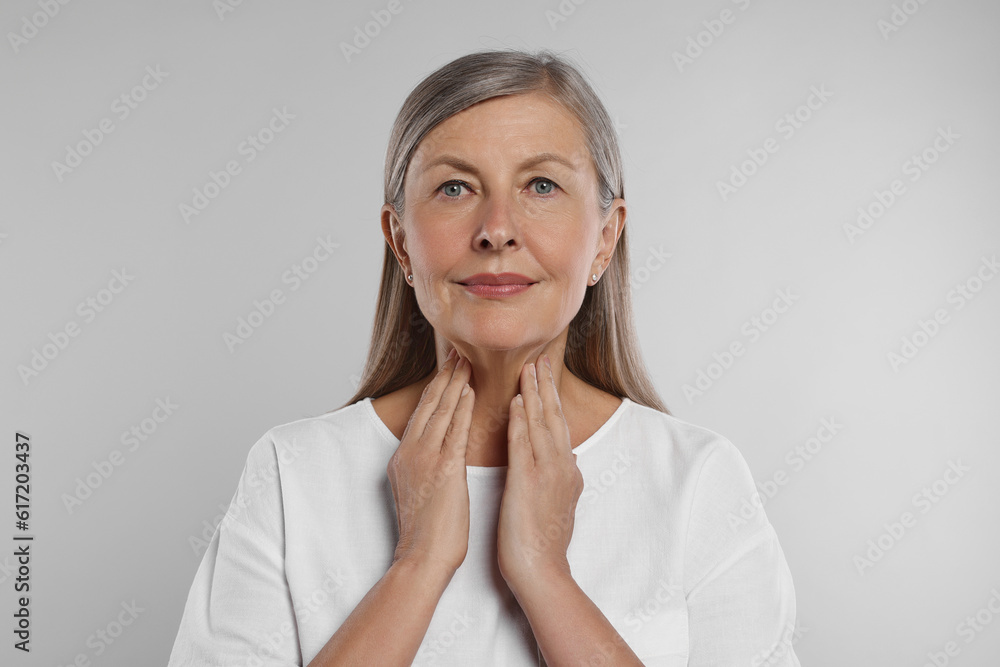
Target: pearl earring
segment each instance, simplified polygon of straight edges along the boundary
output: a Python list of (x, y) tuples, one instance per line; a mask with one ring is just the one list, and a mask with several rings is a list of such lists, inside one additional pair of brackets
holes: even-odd
[(596, 283), (598, 279), (598, 277), (596, 273), (595, 273), (593, 274), (592, 275), (592, 280)]
[(407, 281), (410, 282), (412, 282), (413, 278), (413, 275), (411, 274), (410, 273), (407, 277)]

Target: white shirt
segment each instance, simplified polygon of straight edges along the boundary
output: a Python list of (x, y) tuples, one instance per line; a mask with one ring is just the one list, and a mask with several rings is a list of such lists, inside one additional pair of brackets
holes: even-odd
[[(796, 603), (792, 579), (776, 535), (761, 506), (750, 471), (738, 449), (722, 435), (626, 399), (600, 429), (573, 450), (585, 480), (567, 556), (574, 579), (647, 666), (800, 667), (794, 652)], [(385, 467), (399, 443), (366, 398), (333, 412), (272, 427), (251, 448), (228, 513), (215, 531), (191, 586), (168, 666), (307, 666), (391, 564), (398, 537), (395, 510)], [(441, 597), (413, 665), (544, 665), (529, 624), (498, 571), (495, 534), (507, 467), (468, 467), (470, 534), (467, 556)]]

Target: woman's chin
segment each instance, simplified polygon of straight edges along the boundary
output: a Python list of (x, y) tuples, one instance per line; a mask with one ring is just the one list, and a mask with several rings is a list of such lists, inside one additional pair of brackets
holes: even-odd
[(469, 335), (460, 337), (465, 344), (482, 350), (505, 351), (526, 347), (537, 343), (537, 336), (528, 337), (523, 326), (510, 326), (509, 330), (503, 326), (484, 325)]

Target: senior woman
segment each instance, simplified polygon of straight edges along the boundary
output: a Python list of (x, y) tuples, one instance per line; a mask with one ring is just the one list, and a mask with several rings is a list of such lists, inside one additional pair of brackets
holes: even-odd
[(397, 117), (387, 150), (382, 230), (387, 243), (372, 340), (359, 392), (335, 411), (273, 427), (251, 448), (229, 512), (216, 531), (192, 584), (169, 665), (534, 665), (795, 666), (795, 597), (790, 572), (741, 454), (725, 437), (669, 415), (643, 368), (632, 325), (622, 164), (615, 129), (596, 94), (572, 64), (549, 52), (490, 51), (465, 55), (433, 72), (410, 93)]

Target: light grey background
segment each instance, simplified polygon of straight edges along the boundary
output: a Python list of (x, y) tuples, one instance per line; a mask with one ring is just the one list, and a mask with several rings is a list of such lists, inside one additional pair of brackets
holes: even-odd
[[(379, 228), (383, 158), (391, 122), (408, 91), (425, 75), (451, 59), (481, 48), (552, 48), (573, 58), (590, 78), (618, 124), (624, 152), (637, 315), (644, 357), (673, 415), (725, 434), (742, 450), (761, 488), (794, 576), (802, 630), (795, 646), (804, 666), (921, 665), (954, 640), (953, 666), (994, 666), (1000, 651), (1000, 619), (986, 605), (1000, 586), (1000, 495), (997, 444), (999, 279), (975, 283), (976, 271), (998, 252), (998, 4), (979, 0), (796, 2), (788, 0), (487, 3), (401, 0), (401, 9), (349, 63), (341, 48), (389, 2), (71, 2), (8, 0), (0, 7), (2, 103), (0, 258), (3, 323), (2, 401), (4, 542), (13, 545), (13, 438), (18, 429), (32, 437), (32, 654), (12, 650), (13, 546), (0, 548), (4, 665), (69, 665), (81, 653), (95, 665), (164, 665), (203, 549), (191, 544), (222, 519), (250, 447), (269, 427), (336, 408), (353, 393), (367, 346), (384, 241)], [(247, 341), (230, 351), (223, 338), (276, 288), (286, 297)], [(233, 159), (242, 170), (188, 223), (178, 209)], [(779, 148), (725, 201), (717, 185), (771, 137)], [(59, 177), (52, 166), (107, 117), (115, 126), (77, 167)], [(852, 244), (845, 230), (897, 178), (906, 189)], [(340, 245), (297, 290), (281, 277), (313, 252), (320, 236)], [(295, 116), (250, 163), (238, 146), (267, 125), (276, 107)], [(82, 503), (67, 509), (65, 498), (117, 449), (124, 460)], [(906, 364), (889, 361), (939, 308), (948, 318)], [(80, 329), (35, 377), (18, 372), (72, 321)], [(781, 289), (796, 299), (756, 341), (742, 327), (770, 306)], [(91, 321), (77, 305), (106, 289), (116, 270), (135, 276)], [(159, 398), (179, 406), (132, 451), (120, 437), (153, 416)], [(114, 100), (142, 83), (148, 65), (164, 77), (124, 119)], [(951, 128), (951, 144), (914, 182), (905, 164)], [(843, 425), (804, 466), (791, 463), (826, 418)], [(110, 646), (93, 639), (132, 601), (143, 610)], [(971, 469), (953, 484), (939, 481), (935, 504), (913, 499), (958, 461)], [(868, 568), (855, 563), (879, 538), (890, 549)], [(898, 540), (882, 534), (908, 510), (916, 520)], [(725, 369), (710, 366), (736, 340), (746, 351)], [(701, 370), (717, 376), (701, 396), (685, 395)], [(959, 309), (953, 288), (970, 280), (979, 291)], [(806, 121), (789, 137), (778, 120), (797, 111)], [(992, 622), (970, 636), (960, 624), (977, 615)], [(708, 45), (679, 68), (689, 38)], [(804, 109), (813, 86), (831, 95)]]

